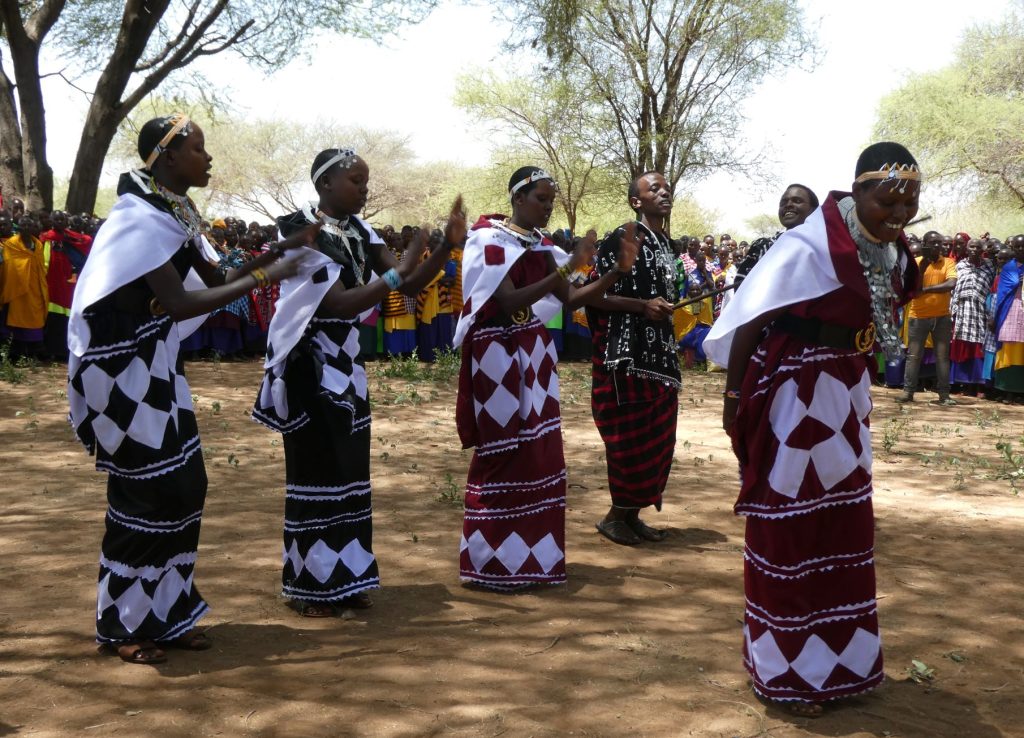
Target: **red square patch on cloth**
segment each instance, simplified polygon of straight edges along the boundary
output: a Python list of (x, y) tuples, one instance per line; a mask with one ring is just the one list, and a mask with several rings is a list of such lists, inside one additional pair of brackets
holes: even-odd
[(500, 265), (505, 263), (505, 255), (503, 247), (496, 245), (486, 245), (484, 249), (485, 265)]

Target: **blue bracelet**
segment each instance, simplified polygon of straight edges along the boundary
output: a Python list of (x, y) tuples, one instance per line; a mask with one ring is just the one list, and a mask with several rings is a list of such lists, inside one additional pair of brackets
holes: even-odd
[(395, 268), (391, 268), (382, 275), (381, 278), (389, 287), (392, 291), (397, 290), (402, 283), (402, 277), (400, 276)]

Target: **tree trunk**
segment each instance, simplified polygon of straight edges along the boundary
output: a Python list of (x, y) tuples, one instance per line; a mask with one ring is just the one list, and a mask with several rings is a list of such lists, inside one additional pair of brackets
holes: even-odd
[(112, 110), (100, 111), (93, 104), (89, 110), (83, 127), (82, 140), (77, 152), (70, 179), (65, 209), (69, 213), (93, 212), (104, 161), (122, 118), (116, 115)]
[(39, 54), (41, 43), (64, 7), (66, 0), (46, 0), (37, 7), (26, 24), (22, 19), (20, 6), (13, 2), (0, 2), (0, 12), (13, 65), (20, 113), (21, 153), (23, 172), (23, 197), (27, 209), (52, 209), (53, 174), (46, 157), (46, 128), (45, 109), (41, 87), (39, 68)]
[(14, 94), (14, 87), (4, 71), (0, 68), (0, 142), (0, 189), (5, 201), (14, 196), (22, 197), (24, 186), (24, 171), (22, 161), (22, 138), (18, 122)]
[(93, 212), (103, 164), (118, 126), (130, 113), (142, 96), (136, 93), (153, 90), (169, 73), (170, 69), (150, 73), (131, 96), (136, 102), (131, 104), (122, 99), (132, 74), (162, 16), (166, 13), (170, 0), (127, 0), (114, 49), (98, 81), (88, 111), (70, 180), (66, 206), (68, 212)]

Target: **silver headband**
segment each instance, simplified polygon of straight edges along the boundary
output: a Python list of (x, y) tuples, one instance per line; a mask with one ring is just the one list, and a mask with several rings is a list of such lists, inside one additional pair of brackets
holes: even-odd
[(509, 191), (510, 202), (514, 198), (515, 194), (521, 189), (529, 184), (543, 180), (550, 180), (552, 184), (557, 190), (557, 184), (552, 176), (546, 172), (539, 169), (518, 182), (511, 187)]
[(320, 177), (338, 163), (354, 159), (358, 156), (354, 149), (347, 147), (335, 147), (338, 153), (331, 158), (317, 169), (312, 176), (312, 182), (316, 184)]

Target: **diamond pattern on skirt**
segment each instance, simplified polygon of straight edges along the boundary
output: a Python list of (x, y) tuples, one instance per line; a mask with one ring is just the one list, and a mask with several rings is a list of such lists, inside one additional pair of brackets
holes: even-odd
[(771, 633), (767, 631), (755, 641), (749, 642), (749, 629), (745, 627), (744, 632), (748, 642), (748, 650), (755, 665), (758, 676), (765, 683), (789, 671), (789, 663), (780, 649)]
[(136, 579), (131, 586), (114, 599), (110, 595), (108, 587), (111, 575), (109, 572), (98, 584), (97, 617), (99, 619), (109, 606), (117, 607), (119, 619), (128, 631), (135, 632), (151, 612), (162, 621), (166, 620), (169, 612), (182, 595), (191, 594), (193, 579), (191, 573), (187, 579), (182, 577), (175, 567), (170, 567), (157, 585), (152, 598), (147, 594), (140, 578)]
[(528, 353), (522, 345), (510, 353), (505, 345), (497, 341), (490, 343), (478, 361), (474, 356), (472, 364), (472, 374), (482, 373), (496, 385), (484, 401), (474, 396), (475, 411), (478, 416), (485, 412), (501, 426), (505, 426), (516, 412), (524, 421), (532, 415), (541, 415), (548, 398), (559, 399), (557, 376), (552, 369), (557, 358), (553, 344), (546, 344), (542, 335), (537, 334), (532, 347)]
[(363, 574), (375, 560), (374, 555), (361, 546), (357, 539), (352, 540), (339, 552), (335, 552), (323, 539), (318, 539), (308, 550), (305, 558), (299, 553), (298, 544), (294, 539), (290, 548), (286, 551), (283, 558), (291, 563), (296, 577), (306, 568), (319, 582), (324, 583), (331, 577), (339, 561), (357, 577)]
[(552, 534), (549, 533), (533, 546), (529, 546), (518, 533), (513, 532), (495, 549), (489, 544), (481, 530), (473, 531), (468, 541), (463, 535), (460, 545), (460, 552), (468, 550), (470, 559), (476, 571), (481, 571), (494, 557), (512, 574), (516, 574), (532, 553), (534, 557), (545, 573), (549, 573), (564, 557), (564, 553), (557, 544)]
[(766, 685), (772, 680), (786, 673), (790, 668), (816, 690), (820, 690), (839, 665), (863, 678), (869, 675), (877, 660), (880, 649), (880, 637), (858, 627), (841, 654), (837, 654), (822, 638), (815, 634), (809, 636), (796, 659), (791, 662), (787, 660), (770, 631), (766, 631), (755, 641), (750, 641), (749, 630), (745, 627), (744, 632), (754, 669), (760, 682)]
[[(778, 389), (769, 410), (769, 423), (780, 444), (768, 480), (773, 490), (795, 500), (804, 482), (809, 463), (813, 460), (818, 479), (825, 489), (830, 489), (847, 477), (859, 467), (871, 470), (870, 429), (865, 421), (871, 408), (870, 381), (866, 371), (858, 384), (850, 389), (838, 379), (824, 372), (818, 376), (810, 406), (806, 405), (798, 396), (798, 385), (795, 379), (789, 379)], [(859, 454), (843, 436), (843, 429), (853, 417), (860, 426), (858, 436), (861, 448)]]

